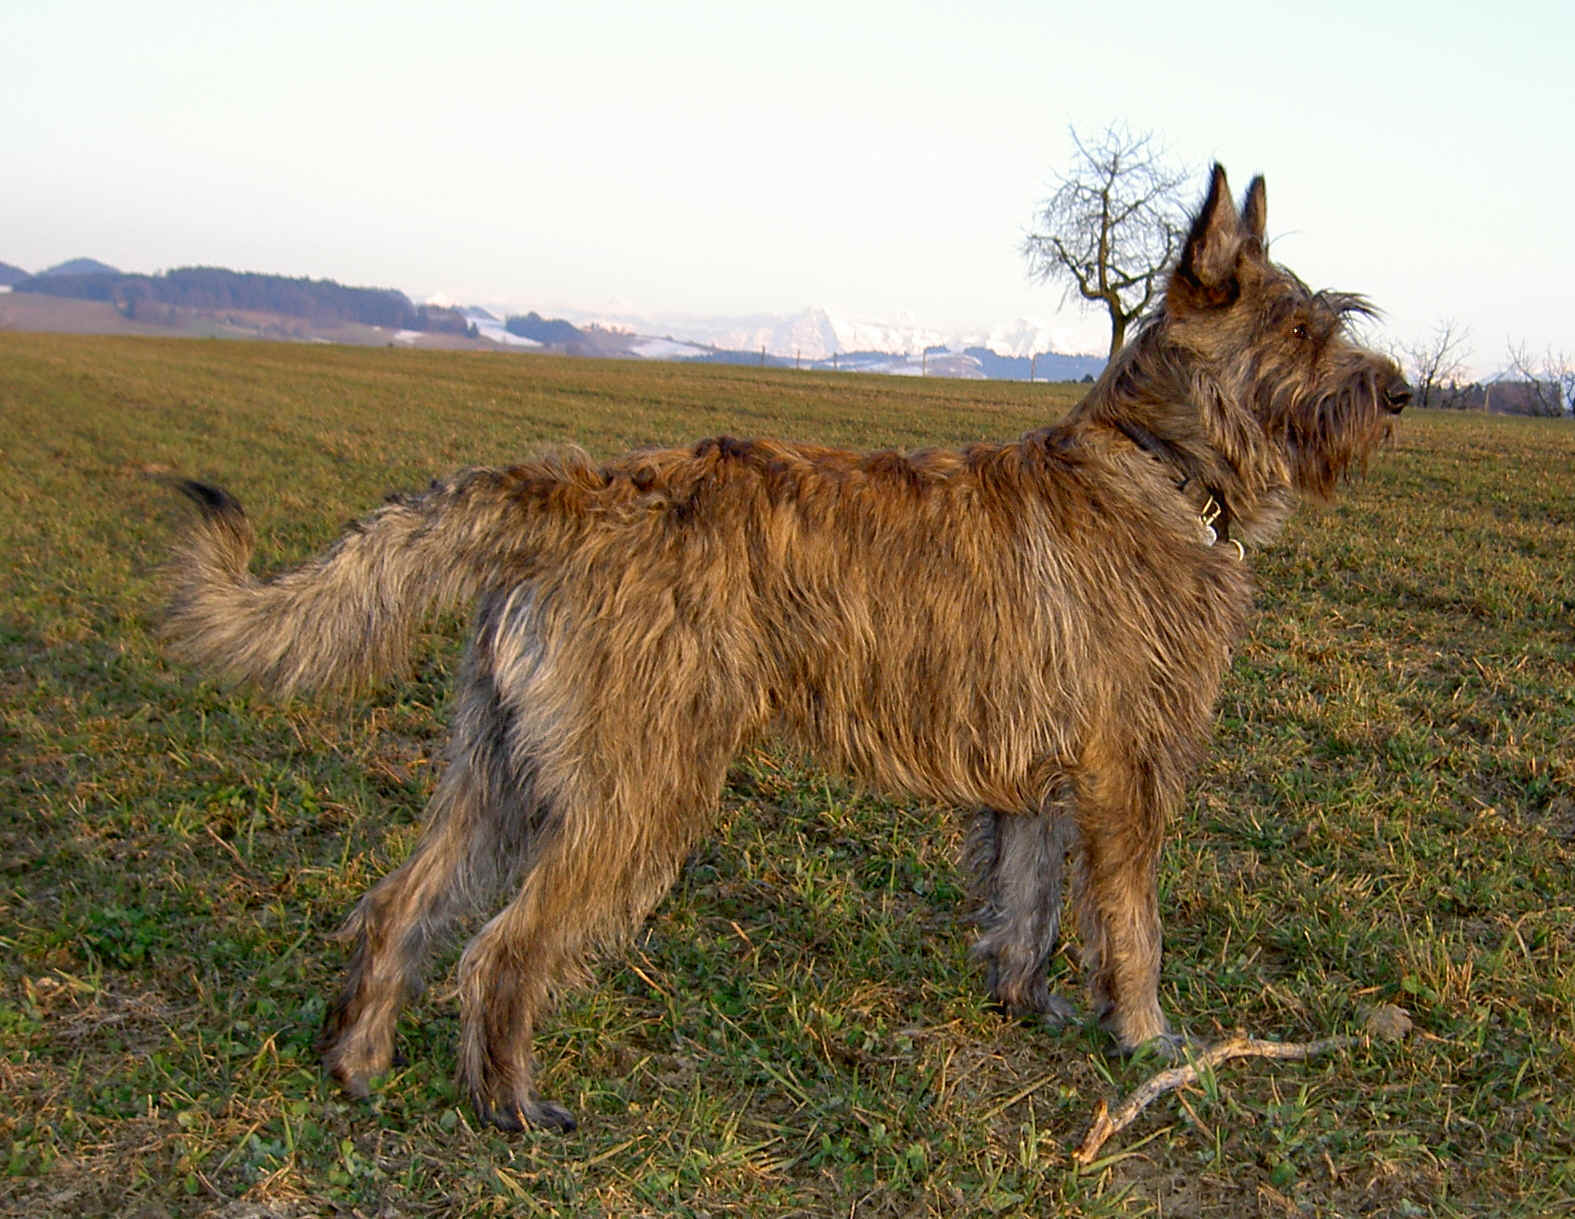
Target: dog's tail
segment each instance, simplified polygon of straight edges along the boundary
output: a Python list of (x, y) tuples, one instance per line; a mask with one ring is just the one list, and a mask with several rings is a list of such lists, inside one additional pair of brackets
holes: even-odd
[(503, 575), (531, 529), (486, 528), (511, 516), (506, 476), (496, 471), (471, 469), (418, 495), (395, 497), (372, 515), (352, 525), (326, 553), (295, 568), (261, 580), (248, 571), (255, 536), (241, 505), (223, 490), (190, 480), (170, 480), (201, 510), (201, 519), (177, 547), (168, 571), (170, 600), (163, 633), (175, 656), (233, 680), (251, 682), (280, 695), (318, 688), (360, 688), (402, 668), (414, 630), (427, 614), (469, 600)]

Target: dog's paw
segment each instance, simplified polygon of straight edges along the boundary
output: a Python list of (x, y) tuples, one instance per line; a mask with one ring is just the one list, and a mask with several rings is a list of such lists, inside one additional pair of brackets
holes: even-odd
[(512, 1100), (497, 1105), (477, 1095), (472, 1098), (478, 1116), (482, 1122), (506, 1133), (520, 1133), (531, 1126), (559, 1133), (568, 1133), (577, 1129), (577, 1121), (569, 1110), (555, 1103), (537, 1098), (525, 1100)]
[(1168, 1066), (1183, 1063), (1201, 1048), (1201, 1044), (1183, 1033), (1168, 1030), (1143, 1041), (1128, 1045), (1117, 1043), (1111, 1053), (1132, 1062), (1154, 1061)]
[(1076, 1002), (1050, 990), (1048, 986), (1042, 983), (1019, 990), (996, 987), (991, 996), (990, 1009), (1006, 1017), (1040, 1025), (1053, 1030), (1081, 1023), (1083, 1014)]
[(1051, 1029), (1058, 1029), (1081, 1023), (1082, 1019), (1081, 1010), (1075, 1002), (1061, 995), (1046, 991), (1037, 1010), (1037, 1015), (1044, 1026)]
[(323, 1067), (327, 1075), (334, 1080), (347, 1095), (357, 1100), (370, 1099), (374, 1083), (397, 1065), (394, 1055), (351, 1055), (343, 1052), (343, 1046), (326, 1050), (322, 1056)]

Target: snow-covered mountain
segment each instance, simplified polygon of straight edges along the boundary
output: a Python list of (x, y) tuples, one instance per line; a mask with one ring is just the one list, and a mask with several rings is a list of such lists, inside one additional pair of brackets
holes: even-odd
[(1067, 353), (1089, 348), (1066, 329), (1039, 319), (1019, 318), (990, 327), (943, 328), (906, 319), (872, 320), (844, 316), (822, 307), (809, 307), (797, 313), (718, 316), (637, 313), (614, 310), (565, 310), (562, 314), (579, 325), (593, 325), (733, 351), (760, 351), (782, 358), (815, 361), (850, 352), (881, 352), (896, 355), (919, 355), (927, 349), (982, 347), (1003, 356), (1022, 357), (1053, 351)]
[[(525, 329), (535, 341), (507, 332), (499, 317), (530, 316), (521, 307), (496, 302), (462, 308), (480, 338), (513, 346), (544, 345), (570, 353), (666, 360), (752, 361), (760, 352), (774, 366), (811, 367), (903, 375), (1022, 380), (1078, 380), (1097, 375), (1105, 363), (1101, 355), (1069, 354), (1095, 347), (1077, 329), (1035, 318), (1018, 318), (988, 327), (938, 327), (906, 318), (874, 320), (855, 318), (816, 306), (792, 314), (700, 315), (642, 312), (614, 305), (598, 309), (551, 307), (545, 309), (570, 338), (549, 338)], [(449, 296), (428, 297), (427, 304), (453, 305)]]

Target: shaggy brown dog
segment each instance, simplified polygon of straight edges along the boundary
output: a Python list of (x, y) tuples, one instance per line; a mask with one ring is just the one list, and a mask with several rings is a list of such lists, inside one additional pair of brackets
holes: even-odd
[(468, 470), (373, 513), (319, 559), (261, 582), (248, 574), (251, 528), (229, 495), (183, 483), (205, 515), (177, 555), (168, 632), (178, 655), (279, 692), (363, 683), (397, 668), (416, 619), (442, 605), (475, 600), (480, 608), (454, 703), (452, 737), (423, 838), (406, 862), (364, 896), (342, 933), (354, 945), (347, 981), (325, 1020), (325, 1065), (354, 1094), (391, 1064), (396, 1013), (420, 980), (432, 938), (501, 888), (510, 900), (470, 942), (460, 963), (461, 1075), (485, 1121), (572, 1127), (571, 1115), (533, 1090), (531, 1035), (552, 994), (579, 976), (588, 950), (624, 941), (668, 889), (685, 854), (711, 823), (730, 759), (765, 734), (779, 733), (833, 768), (884, 789), (980, 811), (971, 843), (983, 897), (981, 952), (994, 995), (1010, 1008), (1066, 1016), (1044, 979), (1059, 923), (1064, 858), (1073, 854), (1083, 954), (1099, 1016), (1123, 1048), (1171, 1035), (1157, 998), (1161, 937), (1155, 871), (1163, 834), (1208, 731), (1215, 696), (1251, 599), (1242, 546), (1271, 534), (1300, 490), (1325, 495), (1382, 440), (1410, 394), (1392, 361), (1354, 343), (1342, 324), (1361, 299), (1312, 291), (1266, 257), (1264, 185), (1255, 179), (1239, 214), (1218, 166), (1161, 306), (1066, 420), (1010, 443), (900, 455), (722, 438), (599, 464), (573, 452), (510, 468)]

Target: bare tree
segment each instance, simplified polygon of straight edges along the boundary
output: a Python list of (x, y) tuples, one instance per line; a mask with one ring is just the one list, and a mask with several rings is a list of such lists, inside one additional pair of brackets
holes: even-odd
[(1563, 407), (1566, 412), (1575, 415), (1575, 359), (1568, 354), (1560, 352), (1556, 357), (1550, 352), (1546, 371), (1551, 372), (1556, 378), (1562, 394)]
[(1110, 357), (1122, 347), (1128, 325), (1148, 307), (1159, 288), (1161, 275), (1185, 238), (1184, 209), (1178, 193), (1188, 178), (1174, 166), (1152, 132), (1134, 136), (1124, 125), (1111, 124), (1095, 142), (1085, 142), (1073, 128), (1069, 130), (1077, 152), (1069, 171), (1056, 175), (1057, 189), (1037, 210), (1034, 229), (1024, 239), (1022, 249), (1031, 278), (1039, 282), (1064, 282), (1068, 299), (1075, 291), (1086, 306), (1100, 304), (1108, 311), (1111, 325)]
[(1440, 320), (1429, 337), (1398, 348), (1399, 360), (1413, 388), (1413, 402), (1419, 406), (1457, 406), (1458, 392), (1455, 387), (1464, 374), (1470, 353), (1469, 330), (1452, 318)]
[(1527, 404), (1533, 414), (1558, 417), (1564, 415), (1566, 402), (1575, 404), (1575, 362), (1565, 353), (1554, 354), (1550, 347), (1539, 360), (1531, 355), (1526, 343), (1507, 345), (1508, 371), (1512, 378), (1527, 385)]

